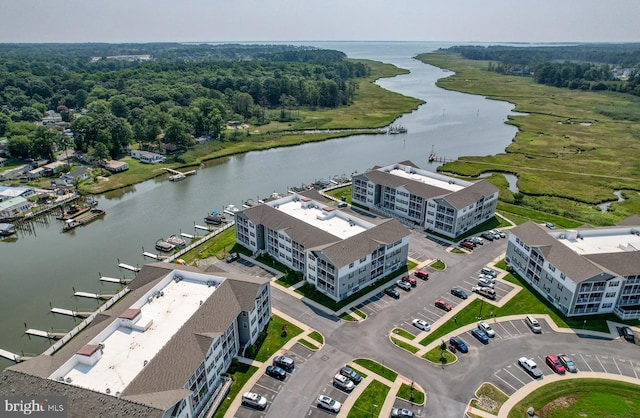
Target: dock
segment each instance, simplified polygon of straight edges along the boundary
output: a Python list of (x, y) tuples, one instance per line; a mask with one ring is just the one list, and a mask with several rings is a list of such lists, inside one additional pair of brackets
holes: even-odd
[(93, 313), (91, 312), (87, 312), (75, 311), (67, 309), (61, 308), (53, 308), (50, 310), (52, 313), (59, 314), (73, 317), (77, 317), (84, 318), (88, 317)]
[(132, 279), (119, 278), (115, 278), (103, 276), (101, 276), (100, 279), (100, 281), (111, 283), (122, 284), (128, 284)]
[(2, 357), (15, 362), (17, 363), (20, 362), (30, 359), (32, 357), (28, 357), (14, 353), (11, 352), (3, 349), (0, 349), (0, 357)]
[(194, 169), (186, 172), (180, 172), (180, 171), (165, 167), (163, 167), (163, 169), (173, 174), (169, 177), (170, 182), (171, 181), (179, 181), (184, 179), (189, 175), (194, 175), (198, 172)]
[(180, 233), (180, 236), (184, 238), (192, 240), (192, 239), (196, 238), (196, 236), (191, 234), (184, 233)]
[(86, 292), (76, 292), (75, 291), (74, 296), (78, 297), (82, 297), (95, 299), (100, 300), (100, 299), (105, 300), (107, 300), (114, 296), (113, 294), (102, 294)]
[(118, 266), (120, 268), (134, 272), (138, 273), (141, 269), (139, 267), (135, 267), (124, 263), (119, 263)]
[(35, 329), (29, 329), (25, 330), (25, 334), (32, 336), (35, 336), (50, 339), (56, 339), (56, 340), (61, 338), (67, 333), (57, 332), (53, 332)]
[(211, 229), (209, 227), (200, 225), (194, 225), (194, 228), (198, 230), (211, 231)]
[(79, 226), (85, 225), (99, 218), (104, 216), (106, 212), (100, 209), (90, 209), (90, 211), (79, 215), (73, 218), (67, 219), (63, 227), (63, 232), (66, 232), (75, 228)]

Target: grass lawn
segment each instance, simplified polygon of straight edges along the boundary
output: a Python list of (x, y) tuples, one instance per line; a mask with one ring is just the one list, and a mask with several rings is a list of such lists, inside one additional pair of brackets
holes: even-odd
[(367, 318), (367, 315), (362, 311), (356, 308), (352, 308), (352, 312), (356, 314), (362, 318), (365, 319)]
[(382, 383), (377, 380), (373, 380), (364, 390), (358, 398), (349, 412), (347, 416), (349, 418), (366, 418), (377, 417), (389, 391), (390, 387)]
[[(263, 362), (267, 360), (288, 341), (294, 337), (302, 333), (303, 330), (280, 317), (276, 315), (273, 315), (267, 327), (266, 334), (264, 340), (260, 337), (254, 346), (254, 349), (248, 348), (245, 353), (245, 357), (253, 359)], [(283, 336), (283, 325), (287, 325), (287, 331), (286, 336)]]
[(314, 331), (309, 334), (309, 338), (310, 338), (316, 341), (321, 344), (324, 344), (324, 337), (319, 332), (315, 331)]
[(217, 418), (222, 418), (225, 414), (229, 407), (244, 385), (259, 368), (238, 362), (233, 362), (226, 374), (227, 376), (232, 378), (233, 382), (229, 392), (227, 396), (213, 416)]
[(473, 399), (471, 402), (471, 406), (494, 414), (498, 412), (502, 405), (508, 398), (508, 396), (491, 384), (487, 383), (483, 383), (474, 396), (478, 399)]
[(389, 369), (377, 362), (369, 359), (355, 359), (353, 362), (375, 373), (380, 376), (385, 378), (393, 382), (397, 377), (397, 373)]
[[(422, 358), (437, 364), (449, 364), (454, 362), (458, 358), (448, 350), (442, 350), (439, 345), (428, 352), (424, 354)], [(444, 355), (444, 361), (442, 360)]]
[(243, 247), (236, 244), (235, 237), (235, 227), (231, 227), (199, 246), (186, 253), (181, 257), (188, 265), (198, 259), (202, 259), (214, 256), (221, 260), (225, 258), (230, 252), (240, 252), (245, 253), (248, 251)]
[(345, 321), (356, 322), (357, 322), (357, 319), (353, 317), (349, 311), (346, 311), (339, 315), (339, 318)]
[(391, 335), (391, 341), (397, 346), (410, 352), (414, 355), (418, 350), (419, 352), (419, 348), (402, 340), (395, 338)]
[(440, 270), (441, 271), (445, 269), (446, 267), (445, 263), (440, 260), (437, 260), (433, 262), (428, 266), (436, 270)]
[(351, 184), (343, 187), (334, 189), (327, 192), (325, 193), (327, 194), (341, 201), (344, 196), (346, 203), (351, 204), (352, 188)]
[(418, 405), (423, 405), (425, 401), (425, 394), (421, 391), (410, 385), (403, 383), (402, 384), (396, 395), (396, 397), (412, 402)]
[(299, 343), (308, 348), (311, 350), (315, 351), (319, 349), (318, 348), (316, 344), (306, 340), (307, 339), (301, 338), (303, 339), (298, 340)]
[(526, 416), (526, 411), (529, 406), (533, 406), (539, 418), (572, 418), (576, 417), (621, 418), (638, 417), (640, 409), (640, 386), (611, 380), (599, 379), (570, 379), (560, 382), (550, 383), (536, 390), (516, 405), (509, 413), (509, 418), (518, 418)]
[(412, 340), (416, 337), (415, 335), (401, 328), (395, 328), (391, 333), (399, 335), (407, 339)]

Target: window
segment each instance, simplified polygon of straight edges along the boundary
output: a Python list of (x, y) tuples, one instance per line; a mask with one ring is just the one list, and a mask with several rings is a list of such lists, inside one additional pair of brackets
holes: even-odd
[(561, 280), (565, 280), (566, 277), (564, 273), (561, 273), (560, 276)]
[(602, 304), (602, 309), (608, 309), (612, 307), (612, 303), (604, 303), (606, 304)]
[(556, 269), (555, 266), (553, 266), (550, 262), (548, 266), (549, 267), (549, 271), (550, 270), (553, 272), (555, 272)]
[(353, 262), (349, 264), (349, 268), (353, 268), (354, 267), (354, 263)]
[(361, 263), (365, 262), (367, 257), (365, 256), (363, 257), (359, 260), (360, 262)]
[(605, 298), (608, 298), (613, 297), (617, 294), (614, 292), (609, 292), (605, 294)]
[(615, 281), (610, 281), (609, 284), (610, 287), (615, 287), (619, 286), (620, 282), (617, 280)]

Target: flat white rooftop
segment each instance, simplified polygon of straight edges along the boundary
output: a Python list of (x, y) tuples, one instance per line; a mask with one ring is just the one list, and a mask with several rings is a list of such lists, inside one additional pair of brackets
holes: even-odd
[(63, 377), (67, 383), (105, 393), (108, 388), (112, 396), (124, 390), (145, 366), (145, 361), (150, 361), (194, 313), (199, 309), (201, 302), (206, 300), (215, 290), (217, 286), (208, 286), (206, 281), (193, 280), (185, 278), (177, 282), (172, 280), (160, 290), (165, 294), (145, 301), (143, 306), (131, 305), (141, 310), (141, 317), (138, 324), (152, 320), (153, 324), (144, 333), (121, 325), (114, 329), (109, 335), (99, 335), (101, 341), (94, 342), (105, 344), (101, 358), (92, 366), (77, 362)]
[(591, 235), (585, 232), (580, 239), (557, 239), (578, 254), (582, 255), (608, 253), (615, 253), (629, 251), (640, 251), (640, 236), (629, 233), (613, 233), (605, 234)]
[[(303, 208), (300, 201), (291, 200), (285, 203), (278, 203), (277, 210), (317, 228), (322, 230), (343, 240), (356, 235), (373, 227), (374, 225), (366, 222), (359, 218), (351, 217), (343, 212), (338, 212), (335, 208), (332, 215), (321, 208), (327, 206), (313, 200), (314, 207)], [(327, 219), (322, 219), (325, 215), (329, 215)]]
[[(400, 169), (393, 169), (389, 171), (389, 173), (396, 176), (405, 178), (419, 182), (425, 184), (433, 186), (453, 192), (461, 190), (468, 186), (457, 184), (452, 182), (453, 180), (448, 181), (431, 176), (426, 173), (422, 173), (415, 170), (410, 173), (404, 170)], [(459, 180), (455, 180), (455, 181), (459, 182)]]

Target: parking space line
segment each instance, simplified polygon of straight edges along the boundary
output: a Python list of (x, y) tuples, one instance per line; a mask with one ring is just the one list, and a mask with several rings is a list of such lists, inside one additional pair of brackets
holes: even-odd
[(512, 385), (506, 381), (506, 380), (502, 378), (496, 373), (494, 373), (494, 376), (501, 380), (503, 382), (510, 387), (515, 391), (518, 389)]
[(514, 321), (509, 321), (509, 322), (513, 327), (518, 335), (522, 335), (522, 334), (519, 329), (515, 326)]
[(524, 386), (526, 384), (521, 380), (508, 370), (506, 369), (502, 369), (504, 370), (509, 374), (515, 379), (519, 382)]
[(622, 373), (616, 361), (615, 362), (615, 357), (612, 356), (612, 359), (618, 371), (618, 374), (622, 375)]
[[(587, 366), (592, 373), (593, 371), (593, 370), (582, 354), (579, 354), (582, 359)], [(589, 356), (590, 358), (590, 355), (586, 355)]]
[(595, 355), (595, 357), (598, 362), (602, 368), (605, 373), (607, 373), (607, 371), (605, 367), (603, 365), (598, 356), (599, 355)]
[(636, 372), (635, 367), (633, 364), (633, 361), (630, 360), (629, 362), (631, 365), (632, 370), (634, 373), (636, 379), (638, 379), (638, 376)]
[(260, 388), (265, 389), (272, 392), (277, 394), (279, 391), (263, 385), (257, 382), (256, 382), (255, 386), (259, 386)]
[(510, 337), (512, 334), (506, 330), (506, 328), (501, 324), (503, 323), (497, 323), (497, 325), (499, 325)]

